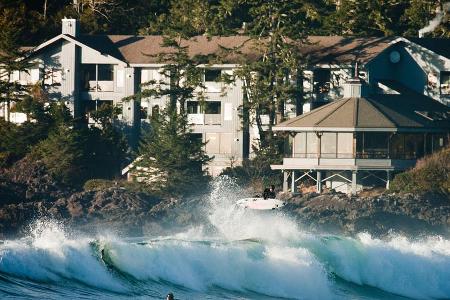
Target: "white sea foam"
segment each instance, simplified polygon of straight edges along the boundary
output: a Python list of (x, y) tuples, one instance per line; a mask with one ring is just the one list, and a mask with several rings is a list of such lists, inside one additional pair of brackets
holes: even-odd
[(215, 286), (230, 290), (241, 291), (248, 290), (273, 296), (304, 299), (330, 299), (331, 295), (328, 278), (325, 270), (307, 250), (303, 249), (284, 247), (274, 247), (252, 242), (218, 243), (219, 242), (208, 243), (167, 240), (143, 245), (132, 245), (125, 243), (110, 243), (106, 248), (114, 266), (140, 280), (163, 280), (199, 291), (205, 291)]
[[(210, 224), (201, 224), (186, 231), (172, 236), (144, 239), (147, 243), (133, 243), (110, 234), (90, 238), (69, 236), (60, 224), (43, 220), (35, 223), (28, 238), (12, 241), (6, 241), (0, 245), (0, 273), (39, 281), (61, 283), (72, 280), (102, 289), (127, 292), (131, 287), (135, 293), (137, 288), (123, 276), (111, 271), (110, 266), (128, 274), (150, 287), (156, 281), (179, 285), (206, 295), (216, 288), (242, 292), (251, 291), (271, 296), (304, 299), (335, 299), (342, 294), (342, 288), (332, 279), (335, 275), (355, 284), (372, 286), (385, 291), (417, 299), (429, 299), (450, 298), (450, 241), (437, 237), (414, 241), (402, 236), (394, 236), (383, 240), (374, 238), (367, 234), (361, 234), (354, 238), (311, 234), (303, 231), (293, 220), (281, 214), (258, 214), (239, 209), (233, 203), (245, 194), (228, 178), (220, 178), (214, 182), (212, 193), (205, 200), (205, 213)], [(104, 263), (100, 258), (100, 249), (104, 249), (109, 263)], [(100, 248), (92, 247), (92, 241)]]
[(58, 223), (46, 220), (42, 220), (36, 222), (32, 227), (30, 234), (30, 238), (13, 241), (7, 241), (0, 246), (0, 272), (15, 276), (22, 277), (38, 281), (53, 282), (57, 282), (65, 280), (72, 280), (89, 285), (114, 291), (124, 291), (125, 287), (112, 276), (92, 253), (92, 248), (90, 245), (90, 240), (86, 238), (81, 238), (71, 239), (66, 236), (64, 231)]
[(389, 292), (417, 299), (445, 299), (450, 298), (450, 241), (439, 238), (430, 238), (420, 241), (411, 241), (401, 236), (396, 236), (386, 240), (376, 239), (367, 234), (361, 234), (355, 239), (346, 238), (327, 240), (322, 247), (322, 256), (332, 271), (342, 278), (355, 283), (373, 286)]

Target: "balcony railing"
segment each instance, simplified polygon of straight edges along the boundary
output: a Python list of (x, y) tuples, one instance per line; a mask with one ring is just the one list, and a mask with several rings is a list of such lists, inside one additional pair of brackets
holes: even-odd
[[(352, 158), (361, 159), (385, 159), (408, 160), (412, 160), (420, 158), (423, 156), (420, 153), (414, 152), (390, 153), (386, 150), (376, 150), (372, 151), (357, 152), (356, 154), (350, 153), (321, 153), (319, 158), (329, 159), (354, 159)], [(314, 159), (319, 157), (319, 154), (315, 153), (296, 153), (295, 152), (293, 156), (291, 152), (285, 155), (286, 158), (309, 158)]]
[(222, 117), (221, 114), (188, 114), (188, 123), (194, 125), (221, 125), (221, 121)]

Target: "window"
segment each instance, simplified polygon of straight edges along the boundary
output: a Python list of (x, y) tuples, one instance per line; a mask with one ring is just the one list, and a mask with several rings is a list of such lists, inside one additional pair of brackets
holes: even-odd
[(440, 84), (441, 94), (448, 95), (450, 95), (450, 71), (442, 71), (440, 74)]
[(103, 64), (99, 64), (98, 67), (98, 81), (112, 81), (114, 80), (113, 73), (114, 75), (114, 70), (113, 65)]
[(206, 103), (205, 101), (205, 106), (204, 113), (207, 114), (221, 114), (221, 102), (219, 101), (207, 101)]
[(57, 85), (61, 85), (62, 77), (62, 71), (59, 69), (54, 68), (50, 68), (45, 70), (44, 78), (44, 84), (53, 86)]
[[(382, 132), (358, 132), (356, 135), (356, 152), (357, 158), (368, 159), (384, 159), (389, 158), (389, 147), (390, 133)], [(403, 151), (402, 149), (397, 151)]]
[(208, 101), (201, 103), (197, 101), (187, 101), (187, 113), (190, 114), (221, 114), (221, 102), (219, 101)]
[(219, 69), (205, 69), (205, 82), (213, 82), (220, 81), (221, 74), (221, 70)]
[(96, 65), (94, 64), (82, 64), (81, 70), (82, 78), (82, 86), (83, 90), (88, 91), (95, 91), (96, 89)]
[(327, 93), (330, 91), (330, 87), (331, 75), (330, 69), (317, 69), (315, 70), (314, 71), (314, 92), (317, 93)]
[(187, 101), (187, 113), (190, 114), (198, 114), (199, 112), (199, 102), (197, 101)]
[(109, 92), (114, 90), (114, 84), (113, 86), (114, 76), (114, 66), (106, 64), (82, 64), (81, 70), (82, 78), (82, 86), (83, 90), (96, 92), (98, 91)]
[(158, 117), (160, 110), (159, 105), (156, 105), (152, 107), (152, 115), (150, 115), (154, 118)]

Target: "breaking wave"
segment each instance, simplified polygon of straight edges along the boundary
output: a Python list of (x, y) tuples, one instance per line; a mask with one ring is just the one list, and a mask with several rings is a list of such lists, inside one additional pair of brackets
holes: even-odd
[[(282, 214), (257, 214), (238, 209), (232, 204), (244, 194), (230, 179), (223, 178), (214, 183), (212, 191), (205, 199), (205, 212), (210, 224), (202, 224), (175, 235), (134, 239), (121, 238), (108, 235), (96, 235), (87, 237), (71, 234), (59, 223), (42, 219), (34, 223), (27, 238), (0, 242), (0, 295), (18, 295), (41, 298), (51, 294), (51, 298), (76, 298), (81, 295), (85, 297), (117, 298), (143, 296), (160, 300), (167, 291), (174, 291), (179, 299), (192, 298), (200, 299), (243, 298), (259, 299), (277, 297), (303, 299), (367, 299), (394, 298), (398, 295), (416, 299), (441, 299), (450, 298), (450, 241), (436, 236), (414, 241), (402, 236), (393, 236), (383, 240), (374, 238), (367, 234), (360, 234), (354, 238), (328, 235), (315, 235), (302, 231), (295, 222)], [(38, 293), (35, 288), (47, 287)]]

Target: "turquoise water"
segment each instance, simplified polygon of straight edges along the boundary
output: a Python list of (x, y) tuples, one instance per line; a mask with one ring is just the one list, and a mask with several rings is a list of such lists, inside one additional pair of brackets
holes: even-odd
[(242, 195), (230, 188), (231, 183), (227, 180), (218, 180), (209, 196), (204, 199), (205, 205), (203, 211), (208, 221), (203, 224), (196, 224), (176, 234), (135, 238), (121, 237), (101, 230), (90, 234), (76, 234), (54, 221), (40, 220), (34, 223), (28, 235), (21, 239), (0, 242), (0, 299), (164, 299), (167, 292), (174, 292), (176, 299), (410, 299), (450, 299), (450, 241), (437, 237), (429, 237), (417, 240), (401, 236), (392, 236), (382, 240), (363, 233), (353, 238), (323, 234), (312, 234), (304, 231), (294, 222), (281, 213), (259, 214), (237, 209), (232, 203)]

